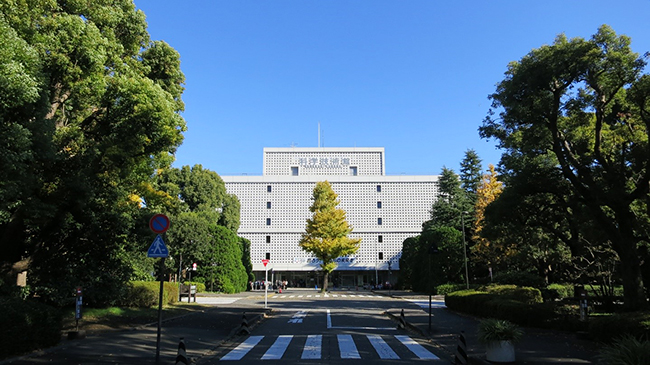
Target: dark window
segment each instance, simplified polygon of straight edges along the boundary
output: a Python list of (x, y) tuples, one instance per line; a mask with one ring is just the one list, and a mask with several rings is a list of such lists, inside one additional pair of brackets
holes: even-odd
[(376, 190), (377, 188), (377, 192), (381, 192), (381, 185), (377, 185)]
[(271, 243), (271, 236), (266, 236), (266, 243)]
[(299, 174), (299, 168), (297, 167), (291, 167), (291, 175), (294, 176), (298, 176)]
[(357, 176), (358, 172), (358, 170), (356, 166), (351, 166), (350, 169), (350, 175), (353, 176)]
[(267, 218), (266, 221), (266, 225), (271, 225), (271, 218)]
[(377, 208), (380, 209), (382, 208), (382, 203), (383, 202), (379, 201), (377, 203)]
[(378, 235), (378, 242), (381, 243), (383, 242), (383, 237), (382, 235)]
[(382, 218), (378, 218), (377, 224), (380, 225), (382, 225), (383, 221), (382, 223)]
[(265, 258), (268, 260), (270, 260), (270, 254), (268, 251), (265, 255)]
[(383, 252), (379, 252), (378, 254), (378, 258), (379, 260), (383, 260)]
[(267, 209), (271, 209), (271, 202), (267, 202)]
[(272, 192), (272, 188), (271, 185), (267, 185), (267, 192)]

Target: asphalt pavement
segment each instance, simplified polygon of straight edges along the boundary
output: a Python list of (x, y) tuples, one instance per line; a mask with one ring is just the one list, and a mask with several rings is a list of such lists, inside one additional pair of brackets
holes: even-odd
[[(209, 309), (167, 320), (163, 324), (160, 355), (160, 364), (174, 364), (177, 355), (179, 342), (183, 336), (188, 360), (195, 361), (210, 355), (223, 343), (235, 336), (241, 327), (244, 312), (251, 330), (269, 312), (259, 305), (264, 301), (264, 291), (256, 291), (230, 295), (204, 295), (198, 297), (198, 302), (213, 305)], [(0, 361), (0, 364), (143, 364), (155, 364), (156, 337), (157, 323), (128, 330), (101, 332), (80, 340), (64, 340), (57, 346), (24, 356)], [(431, 339), (433, 343), (448, 354), (447, 358), (453, 358), (458, 344), (458, 337), (462, 330), (466, 341), (470, 364), (485, 364), (485, 349), (477, 340), (478, 319), (446, 309), (443, 297), (434, 297), (430, 328), (429, 330), (428, 296), (408, 292), (379, 290), (374, 293), (404, 299), (404, 317), (409, 328)], [(525, 337), (516, 347), (517, 364), (595, 364), (599, 347), (597, 343), (578, 338), (572, 333), (524, 327)], [(398, 321), (401, 309), (393, 307), (386, 313)]]
[[(470, 364), (479, 364), (488, 363), (485, 359), (485, 347), (477, 341), (478, 318), (454, 312), (441, 305), (445, 298), (441, 296), (432, 297), (434, 304), (431, 313), (431, 329), (429, 325), (428, 296), (404, 291), (375, 291), (376, 294), (389, 295), (395, 298), (401, 298), (422, 305), (419, 309), (405, 307), (404, 316), (408, 326), (413, 330), (426, 336), (439, 345), (453, 357), (456, 353), (459, 335), (463, 332)], [(597, 343), (577, 337), (575, 333), (534, 328), (523, 328), (525, 334), (521, 342), (516, 344), (516, 364), (596, 364), (599, 346)], [(397, 320), (401, 314), (399, 309), (391, 309), (387, 313)]]

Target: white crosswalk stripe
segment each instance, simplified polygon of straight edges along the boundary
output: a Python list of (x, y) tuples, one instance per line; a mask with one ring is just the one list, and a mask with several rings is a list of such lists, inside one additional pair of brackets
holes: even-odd
[[(405, 335), (359, 335), (340, 334), (336, 335), (329, 335), (329, 341), (336, 340), (339, 353), (331, 354), (323, 354), (323, 335), (310, 335), (306, 336), (282, 335), (277, 336), (273, 342), (273, 336), (264, 341), (265, 336), (250, 336), (220, 359), (226, 361), (241, 360), (245, 358), (249, 360), (274, 360), (297, 361), (298, 352), (302, 360), (319, 360), (324, 358), (361, 359), (362, 355), (370, 359), (386, 359), (411, 361), (419, 359), (428, 360), (441, 360), (437, 356), (409, 336)], [(303, 346), (300, 352), (296, 349), (288, 351), (290, 346)], [(368, 342), (373, 347), (375, 354), (373, 354)], [(358, 351), (360, 345), (362, 351)], [(252, 351), (256, 347), (260, 348)]]
[(302, 354), (301, 359), (321, 359), (322, 335), (309, 335), (305, 344)]
[(266, 352), (262, 357), (262, 360), (277, 360), (281, 359), (290, 343), (293, 336), (291, 335), (280, 335), (274, 343)]

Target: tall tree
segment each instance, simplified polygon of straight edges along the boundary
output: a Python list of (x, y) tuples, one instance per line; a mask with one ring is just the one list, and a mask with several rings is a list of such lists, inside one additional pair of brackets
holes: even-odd
[(552, 153), (557, 160), (557, 168), (570, 187), (571, 193), (585, 206), (585, 212), (601, 229), (620, 258), (625, 304), (628, 309), (636, 309), (648, 306), (643, 283), (639, 248), (650, 242), (648, 211), (650, 199), (650, 146), (647, 141), (650, 130), (650, 76), (642, 73), (647, 62), (631, 50), (629, 37), (619, 36), (608, 26), (602, 26), (590, 40), (580, 38), (568, 39), (563, 35), (558, 36), (553, 44), (535, 49), (518, 61), (510, 63), (504, 80), (498, 84), (496, 92), (490, 96), (494, 104), (479, 131), (484, 138), (498, 138), (500, 147), (510, 154), (519, 153), (534, 156)]
[(498, 242), (491, 242), (480, 235), (484, 225), (485, 208), (491, 203), (500, 195), (503, 189), (503, 184), (498, 180), (496, 171), (494, 165), (490, 164), (488, 168), (489, 173), (484, 174), (480, 185), (477, 190), (477, 197), (475, 205), (475, 219), (473, 240), (475, 243), (472, 250), (476, 259), (483, 262), (491, 269), (493, 264), (497, 264), (504, 258), (504, 253), (509, 253), (502, 247), (498, 247)]
[(476, 202), (476, 196), (482, 180), (482, 169), (481, 160), (475, 150), (469, 148), (465, 153), (464, 157), (460, 164), (460, 176), (461, 186), (466, 193), (468, 199), (473, 206)]
[(133, 235), (133, 226), (140, 220), (139, 202), (130, 199), (152, 175), (155, 167), (168, 166), (176, 149), (182, 141), (186, 123), (180, 115), (184, 107), (181, 98), (184, 80), (177, 52), (164, 42), (152, 42), (147, 32), (144, 13), (136, 10), (132, 0), (103, 0), (90, 2), (67, 1), (0, 2), (0, 136), (1, 174), (12, 173), (0, 186), (0, 246), (4, 267), (13, 262), (29, 257), (30, 284), (43, 298), (62, 303), (70, 301), (70, 289), (82, 284), (87, 300), (105, 303), (118, 296), (122, 283), (131, 275), (126, 250), (139, 239)]
[(320, 260), (324, 278), (322, 291), (326, 292), (328, 285), (328, 276), (337, 266), (335, 260), (339, 257), (353, 254), (358, 250), (361, 240), (360, 238), (352, 239), (347, 236), (353, 231), (346, 219), (346, 212), (336, 207), (340, 204), (337, 199), (338, 195), (334, 192), (331, 185), (328, 181), (316, 183), (313, 191), (312, 204), (309, 211), (313, 213), (312, 218), (308, 219), (306, 229), (300, 240), (300, 247), (305, 251), (312, 254)]

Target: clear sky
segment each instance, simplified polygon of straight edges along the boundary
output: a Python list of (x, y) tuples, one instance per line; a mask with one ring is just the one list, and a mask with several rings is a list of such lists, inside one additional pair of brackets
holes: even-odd
[(152, 40), (165, 40), (181, 54), (181, 69), (186, 75), (184, 116), (188, 125), (184, 143), (178, 150), (175, 166), (199, 164), (222, 175), (262, 174), (263, 147), (316, 147), (318, 143), (318, 122), (321, 126), (321, 145), (325, 147), (385, 147), (387, 174), (431, 175), (440, 173), (443, 166), (457, 170), (466, 150), (474, 149), (483, 161), (484, 169), (490, 163), (497, 164), (501, 155), (493, 141), (481, 140), (477, 131), (490, 106), (488, 95), (494, 92), (509, 62), (520, 59), (533, 48), (552, 43), (557, 34), (588, 38), (603, 24), (609, 24), (617, 33), (631, 36), (633, 50), (641, 54), (650, 51), (650, 0), (616, 1), (545, 0), (446, 1), (440, 0), (258, 0), (254, 1), (236, 0), (135, 0), (136, 6), (145, 12)]

